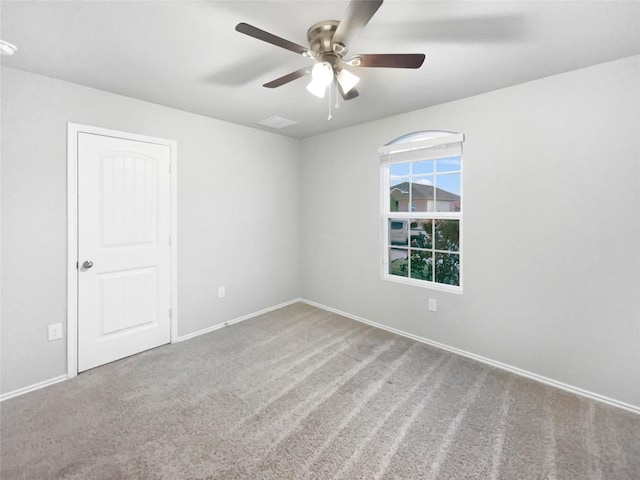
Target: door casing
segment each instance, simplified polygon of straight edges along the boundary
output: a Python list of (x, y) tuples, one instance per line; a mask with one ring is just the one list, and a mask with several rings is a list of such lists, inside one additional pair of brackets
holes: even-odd
[(177, 168), (177, 145), (176, 141), (68, 122), (67, 127), (67, 327), (67, 375), (70, 379), (78, 374), (78, 271), (77, 266), (78, 256), (78, 133), (87, 133), (163, 145), (170, 147), (170, 226), (171, 234), (170, 257), (170, 271), (171, 343), (175, 343), (178, 338), (177, 279), (177, 186), (176, 178)]

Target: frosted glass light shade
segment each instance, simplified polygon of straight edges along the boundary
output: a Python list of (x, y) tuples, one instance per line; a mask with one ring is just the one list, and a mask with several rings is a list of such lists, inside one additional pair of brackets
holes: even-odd
[(358, 82), (361, 79), (347, 70), (343, 69), (338, 73), (336, 77), (339, 84), (344, 94), (346, 94), (355, 87)]
[(320, 98), (324, 98), (326, 90), (333, 80), (334, 74), (332, 66), (327, 62), (320, 62), (315, 64), (311, 73), (312, 80), (306, 87), (309, 92)]
[(331, 65), (327, 62), (321, 62), (313, 66), (312, 72), (312, 81), (316, 82), (321, 85), (328, 86), (331, 82), (333, 78), (333, 69)]
[(327, 86), (327, 85), (321, 83), (314, 80), (312, 80), (306, 87), (309, 92), (316, 96), (320, 98), (324, 98)]

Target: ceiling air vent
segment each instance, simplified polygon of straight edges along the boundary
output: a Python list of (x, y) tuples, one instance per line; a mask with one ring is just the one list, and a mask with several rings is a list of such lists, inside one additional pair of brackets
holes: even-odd
[(277, 116), (273, 116), (258, 122), (258, 124), (271, 128), (276, 129), (282, 129), (297, 124), (297, 122), (290, 120)]

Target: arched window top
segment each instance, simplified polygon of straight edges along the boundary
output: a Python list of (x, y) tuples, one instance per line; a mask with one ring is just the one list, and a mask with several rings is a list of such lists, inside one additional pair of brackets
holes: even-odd
[(435, 147), (444, 148), (448, 146), (460, 146), (464, 140), (464, 134), (447, 131), (428, 130), (426, 131), (420, 131), (407, 134), (401, 136), (383, 146), (378, 148), (378, 152), (380, 156), (398, 155), (403, 153), (420, 150), (431, 149)]
[(415, 142), (435, 138), (449, 136), (454, 135), (458, 135), (458, 132), (445, 131), (435, 130), (423, 130), (405, 134), (387, 143), (385, 146), (396, 144)]

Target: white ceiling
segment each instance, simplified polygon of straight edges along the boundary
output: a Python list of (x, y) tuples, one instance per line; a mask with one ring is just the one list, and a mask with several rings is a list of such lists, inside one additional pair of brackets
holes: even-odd
[(17, 45), (20, 50), (12, 57), (1, 57), (4, 65), (256, 128), (256, 122), (276, 114), (299, 123), (277, 132), (300, 138), (489, 91), (570, 70), (640, 53), (640, 1), (573, 1), (416, 1), (386, 0), (350, 49), (350, 53), (426, 53), (426, 61), (420, 70), (382, 69), (353, 69), (361, 77), (359, 97), (343, 104), (328, 122), (329, 101), (316, 98), (305, 90), (307, 79), (300, 79), (276, 89), (262, 88), (262, 84), (310, 64), (311, 60), (236, 32), (235, 25), (243, 21), (304, 46), (308, 27), (319, 20), (341, 20), (348, 1), (196, 1), (1, 1), (0, 37)]

